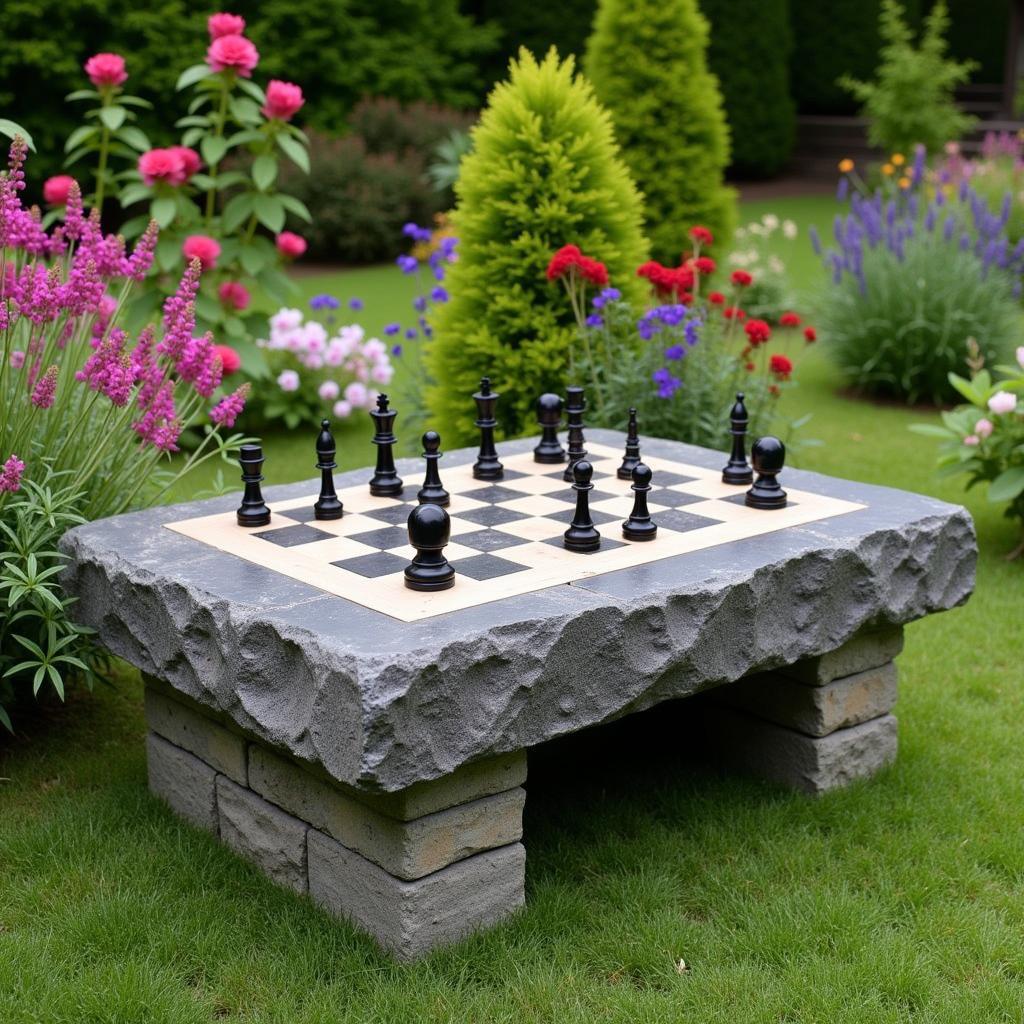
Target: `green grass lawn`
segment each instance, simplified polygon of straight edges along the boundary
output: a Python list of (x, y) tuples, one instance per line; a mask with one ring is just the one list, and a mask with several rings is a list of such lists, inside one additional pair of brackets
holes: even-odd
[[(661, 711), (543, 749), (531, 762), (526, 822), (528, 908), (510, 923), (411, 967), (397, 967), (354, 930), (273, 885), (206, 835), (181, 823), (146, 791), (139, 683), (130, 671), (108, 687), (26, 720), (0, 766), (0, 1021), (122, 1024), (230, 1021), (317, 1024), (340, 1022), (621, 1022), (625, 1024), (767, 1024), (1020, 1023), (1024, 1017), (1024, 870), (1021, 622), (1024, 615), (1024, 567), (1000, 558), (1016, 541), (1014, 530), (977, 491), (966, 496), (982, 545), (977, 593), (965, 607), (910, 625), (901, 671), (899, 761), (876, 779), (814, 801), (745, 780), (720, 778), (690, 758), (683, 718)], [(925, 414), (842, 399), (824, 355), (815, 349), (801, 367), (801, 386), (787, 397), (792, 413), (814, 412), (807, 432), (826, 443), (803, 453), (804, 466), (843, 476), (964, 501), (959, 482), (933, 479), (933, 443), (906, 431)], [(366, 463), (365, 451), (355, 450), (345, 464)]]

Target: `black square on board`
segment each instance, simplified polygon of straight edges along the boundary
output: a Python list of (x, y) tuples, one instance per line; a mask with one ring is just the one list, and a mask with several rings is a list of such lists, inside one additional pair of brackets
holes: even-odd
[(670, 472), (660, 471), (654, 471), (652, 482), (655, 486), (669, 486), (691, 482), (698, 478)]
[(529, 567), (487, 553), (455, 560), (451, 563), (457, 573), (478, 581), (488, 580), (524, 571)]
[[(719, 499), (740, 505), (745, 505), (746, 494), (746, 490), (744, 490), (739, 493)], [(797, 503), (789, 499), (787, 499), (786, 507), (796, 507)]]
[[(548, 478), (560, 480), (564, 482), (570, 487), (572, 486), (571, 482), (564, 481), (565, 465), (561, 469), (542, 475)], [(595, 470), (592, 475), (591, 480), (594, 481), (601, 479), (612, 478), (614, 474)]]
[(366, 578), (377, 578), (401, 572), (409, 564), (409, 560), (385, 551), (381, 551), (332, 562), (334, 566), (350, 571)]
[(406, 526), (410, 514), (417, 502), (405, 502), (390, 505), (380, 508), (360, 513), (364, 517), (387, 523), (394, 526)]
[(307, 525), (295, 525), (273, 529), (256, 534), (259, 538), (284, 547), (292, 547), (327, 540), (334, 539), (334, 535), (314, 528)]
[(463, 497), (493, 504), (498, 504), (528, 496), (526, 492), (516, 490), (497, 484), (481, 487), (468, 491), (462, 492)]
[[(620, 540), (615, 539), (606, 535), (602, 535), (600, 546), (597, 550), (584, 552), (573, 552), (574, 554), (591, 555), (599, 554), (601, 551), (605, 551), (625, 546), (625, 542)], [(543, 541), (543, 543), (556, 547), (565, 548), (563, 537), (560, 536)]]
[(483, 552), (489, 552), (528, 543), (526, 540), (501, 531), (486, 529), (458, 535), (454, 539), (459, 545)]
[(274, 511), (276, 516), (300, 523), (309, 523), (315, 521), (315, 515), (312, 503), (309, 505), (280, 512)]
[(708, 500), (708, 498), (664, 488), (660, 489), (654, 488), (648, 496), (650, 503), (662, 505), (671, 508), (676, 508), (695, 503)]
[[(564, 503), (574, 505), (576, 504), (576, 493), (569, 484), (564, 492), (552, 493), (544, 496)], [(589, 493), (589, 502), (592, 506), (600, 501), (622, 496), (611, 493), (602, 491), (595, 489)]]
[(714, 525), (722, 521), (676, 509), (671, 509), (665, 512), (655, 513), (652, 517), (658, 526), (676, 532), (684, 533)]
[(528, 515), (514, 511), (499, 505), (488, 505), (483, 507), (460, 512), (457, 518), (482, 526), (492, 526), (501, 525), (529, 518)]
[[(623, 520), (626, 516), (616, 516), (606, 512), (592, 508), (590, 511), (591, 520), (596, 525), (600, 525)], [(575, 510), (566, 508), (566, 510), (550, 514), (544, 517), (550, 520), (563, 524), (567, 527), (571, 524)]]
[(399, 526), (387, 526), (379, 529), (352, 535), (350, 539), (366, 545), (384, 550), (392, 549), (404, 546), (408, 546), (409, 542), (407, 529)]

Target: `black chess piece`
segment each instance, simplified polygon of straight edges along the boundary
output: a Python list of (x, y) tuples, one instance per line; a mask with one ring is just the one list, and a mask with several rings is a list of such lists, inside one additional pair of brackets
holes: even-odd
[(640, 459), (640, 450), (636, 409), (630, 407), (624, 458), (617, 472), (617, 477), (621, 479), (633, 479), (633, 473), (636, 466), (641, 464)]
[(494, 414), (499, 394), (491, 391), (491, 382), (489, 377), (482, 377), (479, 392), (473, 395), (478, 411), (478, 416), (475, 422), (481, 433), (481, 440), (478, 456), (472, 470), (474, 478), (486, 480), (501, 480), (504, 474), (503, 467), (498, 457), (494, 441), (494, 433), (497, 422)]
[(440, 446), (441, 437), (436, 431), (428, 431), (422, 436), (423, 449), (423, 457), (426, 461), (425, 477), (423, 487), (418, 491), (417, 499), (420, 504), (430, 503), (446, 507), (450, 502), (450, 494), (443, 486), (440, 478), (438, 463), (441, 457)]
[(397, 439), (393, 432), (394, 422), (398, 412), (389, 408), (387, 394), (379, 394), (377, 401), (377, 409), (368, 411), (375, 424), (375, 433), (371, 443), (377, 446), (377, 456), (375, 472), (369, 483), (370, 494), (375, 496), (396, 497), (402, 495), (403, 483), (397, 472), (394, 461), (393, 449)]
[(785, 508), (788, 497), (776, 478), (783, 468), (785, 459), (785, 447), (782, 441), (772, 436), (764, 436), (754, 443), (751, 450), (753, 469), (757, 474), (752, 487), (746, 493), (745, 504), (753, 508), (769, 510)]
[(729, 461), (722, 473), (722, 483), (733, 485), (750, 485), (753, 481), (753, 472), (747, 461), (745, 449), (745, 441), (749, 420), (742, 392), (738, 392), (730, 414), (730, 432), (732, 436), (732, 446)]
[(416, 551), (416, 555), (404, 571), (405, 586), (416, 591), (438, 591), (448, 589), (455, 584), (455, 571), (442, 552), (450, 538), (450, 516), (440, 505), (429, 503), (415, 506), (408, 517), (408, 529), (409, 541)]
[(632, 490), (635, 496), (632, 512), (622, 525), (622, 533), (626, 539), (634, 541), (649, 541), (656, 537), (658, 527), (651, 518), (648, 508), (648, 495), (651, 490), (652, 471), (645, 463), (637, 462), (632, 471)]
[(596, 550), (600, 547), (601, 537), (591, 518), (589, 507), (589, 493), (593, 488), (591, 481), (593, 467), (584, 458), (573, 465), (574, 490), (576, 494), (576, 507), (572, 523), (563, 535), (564, 544), (567, 549), (578, 552), (588, 552)]
[(267, 525), (271, 520), (271, 511), (265, 503), (261, 492), (262, 468), (265, 460), (261, 445), (249, 443), (240, 446), (238, 459), (242, 469), (242, 480), (245, 486), (241, 504), (236, 513), (237, 523), (243, 527), (253, 527)]
[(585, 446), (583, 413), (586, 407), (583, 387), (570, 385), (567, 389), (567, 400), (566, 404), (568, 435), (568, 457), (569, 463), (563, 475), (564, 482), (573, 482), (575, 478), (573, 472), (574, 465), (587, 457)]
[(319, 497), (314, 506), (314, 516), (316, 520), (334, 520), (343, 517), (343, 504), (336, 493), (332, 471), (336, 468), (336, 445), (330, 430), (329, 420), (324, 418), (321, 423), (321, 430), (316, 442), (316, 448), (318, 459), (316, 466), (321, 472), (321, 488)]
[(562, 464), (566, 458), (566, 453), (557, 436), (561, 421), (563, 403), (560, 396), (547, 392), (537, 399), (537, 421), (542, 430), (541, 440), (533, 450), (534, 461), (543, 464)]

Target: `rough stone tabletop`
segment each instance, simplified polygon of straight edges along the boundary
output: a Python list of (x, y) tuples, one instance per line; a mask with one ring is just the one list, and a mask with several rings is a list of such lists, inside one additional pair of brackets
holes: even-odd
[[(649, 706), (833, 650), (862, 629), (901, 624), (964, 602), (973, 589), (976, 552), (973, 524), (965, 509), (922, 496), (786, 468), (783, 484), (868, 505), (859, 511), (407, 624), (164, 529), (162, 524), (237, 507), (239, 495), (128, 514), (75, 528), (61, 542), (71, 560), (62, 582), (80, 599), (75, 612), (117, 654), (250, 734), (324, 770), (341, 783), (374, 792), (391, 792), (450, 773), (467, 762), (530, 746)], [(717, 469), (725, 462), (723, 454), (671, 441), (644, 439), (643, 452)], [(270, 502), (317, 493), (318, 481), (267, 488)], [(588, 429), (588, 440), (618, 447), (624, 434)], [(358, 485), (369, 477), (365, 469), (337, 475), (338, 488)], [(423, 473), (419, 459), (400, 460), (398, 471), (411, 480)], [(531, 439), (500, 444), (500, 453), (526, 452), (536, 442)], [(445, 453), (448, 466), (473, 461), (475, 449)]]

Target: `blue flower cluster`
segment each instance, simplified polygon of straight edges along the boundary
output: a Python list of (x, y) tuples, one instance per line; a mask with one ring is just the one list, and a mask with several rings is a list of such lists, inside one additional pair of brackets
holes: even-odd
[[(677, 362), (684, 358), (688, 350), (696, 345), (700, 339), (700, 330), (703, 322), (697, 313), (691, 311), (686, 305), (675, 303), (656, 306), (645, 312), (637, 323), (637, 330), (642, 340), (651, 341), (657, 338), (670, 342), (664, 349), (664, 358), (670, 362)], [(659, 369), (652, 374), (652, 379), (657, 387), (657, 395), (663, 399), (670, 399), (683, 386), (681, 381), (667, 366)]]
[[(417, 315), (417, 326), (404, 329), (404, 337), (408, 340), (414, 340), (422, 334), (425, 339), (431, 337), (432, 333), (426, 314), (430, 303), (444, 303), (450, 300), (449, 292), (441, 285), (446, 276), (446, 265), (455, 262), (458, 239), (451, 236), (444, 236), (430, 253), (425, 262), (436, 284), (427, 294), (422, 293), (413, 300), (413, 307)], [(402, 233), (416, 243), (430, 243), (434, 233), (428, 228), (409, 222), (403, 226)], [(396, 264), (404, 274), (419, 273), (422, 263), (415, 255), (405, 254), (397, 257)], [(392, 337), (403, 331), (400, 323), (392, 323), (385, 326), (384, 333)], [(398, 345), (392, 350), (395, 355), (400, 353), (402, 347)]]

